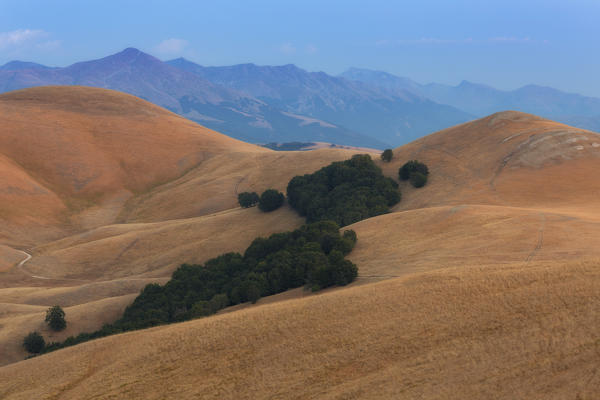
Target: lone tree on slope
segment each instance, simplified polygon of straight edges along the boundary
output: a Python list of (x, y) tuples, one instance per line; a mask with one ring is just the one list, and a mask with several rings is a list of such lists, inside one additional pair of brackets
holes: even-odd
[(393, 157), (393, 151), (390, 149), (385, 149), (383, 153), (381, 155), (381, 159), (386, 162), (390, 162)]
[(46, 314), (45, 321), (54, 331), (60, 331), (66, 328), (66, 324), (65, 318), (65, 313), (61, 307), (56, 305), (47, 310)]
[(38, 332), (34, 331), (29, 333), (24, 339), (23, 344), (23, 348), (30, 353), (37, 354), (43, 351), (45, 347), (45, 340)]

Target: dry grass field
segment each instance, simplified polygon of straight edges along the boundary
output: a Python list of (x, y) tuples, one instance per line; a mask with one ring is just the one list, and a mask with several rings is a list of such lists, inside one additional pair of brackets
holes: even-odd
[[(203, 261), (224, 252), (243, 250), (254, 237), (294, 228), (303, 222), (288, 206), (269, 214), (237, 207), (237, 192), (273, 187), (283, 190), (291, 176), (310, 172), (355, 153), (351, 150), (325, 149), (306, 152), (274, 152), (227, 138), (134, 97), (100, 89), (57, 87), (25, 90), (0, 96), (0, 366), (0, 398), (30, 399), (129, 398), (254, 398), (595, 399), (600, 391), (600, 328), (599, 297), (600, 177), (600, 135), (521, 113), (505, 112), (441, 131), (394, 150), (392, 163), (376, 162), (393, 178), (404, 161), (416, 158), (430, 166), (430, 181), (418, 190), (401, 181), (402, 200), (391, 213), (353, 224), (359, 239), (349, 258), (359, 266), (359, 279), (350, 286), (311, 296), (299, 289), (233, 308), (213, 317), (101, 339), (25, 361), (19, 343), (27, 332), (37, 329), (55, 341), (114, 320), (142, 287), (150, 282), (165, 282), (178, 263)], [(43, 312), (54, 303), (65, 306), (69, 329), (53, 335), (43, 327)], [(21, 266), (26, 253), (33, 257)]]
[(570, 263), (548, 265), (536, 263), (527, 267), (464, 267), (406, 277), (335, 291), (317, 296), (265, 305), (203, 319), (106, 338), (5, 367), (0, 370), (0, 397), (10, 399), (80, 399), (85, 398), (176, 399), (246, 399), (269, 398), (300, 399), (396, 398), (407, 399), (596, 399), (600, 383), (599, 323), (600, 279), (597, 263)]
[[(146, 283), (165, 281), (180, 263), (200, 263), (227, 251), (242, 251), (257, 236), (293, 229), (302, 223), (302, 219), (287, 207), (265, 215), (256, 209), (241, 210), (237, 204), (237, 193), (248, 190), (260, 191), (272, 186), (283, 191), (292, 176), (311, 172), (333, 161), (347, 159), (354, 152), (340, 149), (324, 149), (311, 152), (276, 152), (238, 141), (205, 128), (135, 97), (110, 90), (79, 87), (47, 87), (23, 90), (0, 95), (0, 300), (0, 365), (23, 359), (26, 354), (18, 343), (27, 332), (42, 328), (43, 311), (54, 303), (87, 309), (87, 316), (94, 324), (80, 325), (74, 321), (73, 329), (56, 337), (61, 340), (71, 334), (98, 327), (114, 319)], [(109, 298), (115, 312), (108, 312), (96, 302)], [(26, 256), (22, 251), (32, 255), (32, 259), (19, 266)]]

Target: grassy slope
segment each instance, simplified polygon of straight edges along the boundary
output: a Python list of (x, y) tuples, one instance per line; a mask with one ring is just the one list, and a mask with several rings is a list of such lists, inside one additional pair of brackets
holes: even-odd
[(526, 268), (460, 268), (396, 279), (307, 298), (277, 303), (204, 319), (107, 338), (2, 368), (0, 376), (0, 396), (10, 399), (157, 398), (249, 399), (258, 398), (368, 398), (487, 399), (542, 398), (546, 399), (595, 398), (600, 381), (595, 369), (599, 361), (597, 328), (600, 322), (596, 307), (600, 298), (600, 278), (596, 264), (574, 263), (557, 266), (538, 264)]
[[(1, 142), (0, 171), (2, 175), (0, 229), (0, 313), (3, 317), (0, 329), (1, 365), (21, 359), (26, 355), (17, 343), (28, 331), (39, 328), (40, 309), (55, 304), (89, 307), (87, 318), (95, 322), (87, 325), (75, 324), (69, 335), (111, 321), (118, 314), (106, 312), (95, 303), (108, 297), (120, 311), (144, 285), (152, 281), (164, 282), (181, 262), (202, 262), (226, 251), (241, 251), (257, 236), (293, 229), (303, 221), (287, 207), (265, 216), (256, 209), (242, 210), (237, 207), (237, 193), (246, 190), (263, 190), (270, 186), (283, 190), (292, 176), (313, 171), (333, 161), (348, 158), (352, 152), (347, 150), (327, 149), (311, 152), (275, 152), (235, 140), (200, 126), (135, 97), (108, 90), (78, 87), (46, 87), (14, 92), (0, 96)], [(43, 181), (47, 196), (37, 189), (19, 190), (15, 185), (32, 185)], [(34, 256), (22, 269), (15, 267), (25, 256), (14, 248), (24, 249)], [(13, 169), (1, 169), (4, 158)], [(63, 332), (56, 339), (67, 337)], [(41, 307), (33, 310), (31, 304)], [(53, 279), (40, 279), (32, 275)]]
[[(435, 134), (397, 149), (395, 161), (382, 167), (392, 177), (405, 160), (416, 157), (430, 165), (431, 182), (421, 191), (405, 186), (398, 212), (353, 224), (360, 238), (351, 258), (359, 264), (361, 277), (356, 287), (313, 297), (255, 307), (202, 320), (113, 337), (2, 368), (0, 385), (17, 398), (42, 397), (78, 398), (100, 393), (141, 398), (162, 398), (170, 390), (181, 399), (200, 394), (212, 398), (305, 397), (508, 398), (520, 397), (561, 398), (590, 395), (598, 383), (593, 367), (598, 361), (597, 345), (598, 317), (596, 312), (599, 279), (595, 271), (599, 216), (595, 195), (600, 182), (592, 172), (598, 169), (597, 135), (524, 114), (505, 112)], [(202, 193), (214, 193), (215, 203), (230, 206), (235, 200), (236, 190), (259, 187), (268, 179), (283, 188), (287, 172), (329, 161), (325, 153), (291, 153), (293, 158), (266, 153), (265, 162), (252, 164), (258, 157), (243, 158), (227, 156), (206, 170), (196, 167), (183, 176), (133, 199), (118, 213), (122, 221), (162, 221), (155, 223), (112, 225), (37, 247), (30, 270), (84, 279), (90, 273), (100, 297), (124, 293), (111, 289), (127, 280), (127, 268), (102, 256), (122, 248), (135, 277), (160, 276), (191, 249), (172, 245), (190, 236), (208, 251), (218, 242), (206, 243), (215, 231), (194, 236), (194, 219), (168, 222), (169, 218), (185, 216), (191, 202), (196, 213), (215, 209), (186, 200), (170, 209), (168, 199), (205, 199)], [(36, 287), (12, 288), (3, 291), (16, 317), (32, 299), (43, 297)], [(248, 225), (263, 233), (262, 216), (252, 217), (253, 210), (240, 210)], [(239, 232), (224, 228), (221, 237), (239, 241)], [(81, 297), (82, 282), (64, 291)], [(401, 277), (372, 285), (359, 284), (392, 277)], [(217, 222), (231, 213), (225, 212), (212, 216)], [(101, 262), (100, 271), (88, 268), (95, 262)], [(61, 260), (73, 266), (73, 276)], [(294, 226), (294, 220), (275, 218)], [(226, 170), (206, 174), (223, 165)], [(22, 381), (38, 383), (24, 388)], [(230, 163), (238, 159), (240, 170)], [(166, 251), (156, 244), (174, 248)]]

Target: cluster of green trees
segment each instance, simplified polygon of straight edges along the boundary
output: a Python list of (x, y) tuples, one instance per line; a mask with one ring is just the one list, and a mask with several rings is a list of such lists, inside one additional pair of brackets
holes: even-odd
[(260, 210), (266, 212), (274, 211), (283, 205), (285, 198), (284, 194), (274, 189), (266, 189), (260, 197), (256, 192), (243, 192), (238, 195), (238, 201), (241, 207), (248, 208), (256, 205), (257, 203)]
[(349, 160), (333, 163), (312, 174), (294, 177), (289, 183), (287, 189), (288, 203), (310, 222), (324, 220), (333, 220), (342, 227), (364, 219), (389, 212), (389, 208), (400, 201), (400, 194), (397, 183), (392, 179), (384, 176), (368, 155), (355, 155)]
[[(47, 309), (45, 320), (46, 324), (54, 331), (60, 331), (66, 328), (65, 312), (60, 306), (56, 305)], [(28, 353), (38, 354), (45, 350), (46, 344), (42, 335), (36, 331), (32, 331), (23, 339), (23, 346)]]
[[(356, 155), (349, 160), (333, 163), (312, 174), (294, 177), (288, 184), (287, 192), (289, 204), (306, 217), (308, 223), (295, 231), (275, 234), (267, 238), (256, 238), (243, 254), (227, 253), (208, 261), (203, 265), (181, 265), (173, 274), (171, 280), (164, 285), (150, 284), (145, 287), (119, 320), (91, 333), (82, 333), (63, 342), (46, 345), (42, 336), (33, 331), (23, 342), (33, 352), (46, 352), (112, 334), (210, 315), (226, 307), (245, 302), (255, 302), (262, 297), (303, 286), (316, 290), (334, 285), (346, 285), (355, 279), (358, 271), (356, 265), (344, 258), (353, 248), (357, 239), (355, 232), (348, 229), (341, 235), (338, 228), (370, 217), (389, 212), (389, 207), (401, 201), (397, 182), (384, 176), (368, 155)], [(241, 207), (250, 207), (257, 204), (262, 211), (271, 211), (280, 207), (285, 199), (284, 194), (269, 188), (260, 196), (250, 192), (241, 193), (238, 197)], [(65, 318), (61, 308), (48, 310), (47, 322), (58, 329), (65, 328), (58, 319)], [(424, 169), (411, 163), (409, 177), (416, 172), (423, 174)]]
[(84, 333), (68, 338), (64, 343), (51, 343), (44, 351), (50, 351), (107, 335), (210, 315), (225, 307), (249, 301), (256, 302), (260, 297), (307, 285), (314, 291), (334, 285), (346, 285), (357, 277), (357, 266), (344, 258), (353, 248), (357, 239), (354, 231), (348, 230), (340, 234), (338, 225), (331, 221), (321, 221), (305, 225), (294, 231), (274, 234), (267, 238), (256, 238), (243, 254), (227, 253), (208, 261), (203, 265), (181, 265), (173, 274), (171, 280), (164, 285), (148, 284), (125, 311), (121, 319), (93, 333)]
[(409, 180), (412, 185), (417, 188), (423, 187), (427, 182), (429, 171), (427, 165), (416, 160), (410, 160), (402, 166), (399, 170), (399, 179), (404, 180)]
[(244, 208), (248, 208), (256, 205), (259, 201), (259, 195), (255, 192), (243, 192), (238, 194), (238, 201), (241, 207)]
[(268, 189), (262, 193), (258, 202), (258, 206), (261, 211), (268, 212), (273, 211), (277, 209), (282, 206), (285, 199), (284, 194), (274, 189)]

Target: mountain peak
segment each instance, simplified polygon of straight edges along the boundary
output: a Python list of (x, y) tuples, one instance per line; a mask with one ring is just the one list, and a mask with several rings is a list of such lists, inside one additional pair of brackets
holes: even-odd
[(29, 69), (46, 69), (51, 68), (44, 65), (33, 62), (22, 61), (18, 60), (14, 60), (6, 63), (2, 66), (0, 66), (0, 70), (13, 70), (13, 71)]
[(145, 53), (138, 49), (130, 47), (123, 50), (122, 51), (105, 58), (112, 59), (117, 59), (121, 61), (132, 61), (141, 59), (148, 60), (153, 60), (159, 61), (157, 58), (149, 54)]

